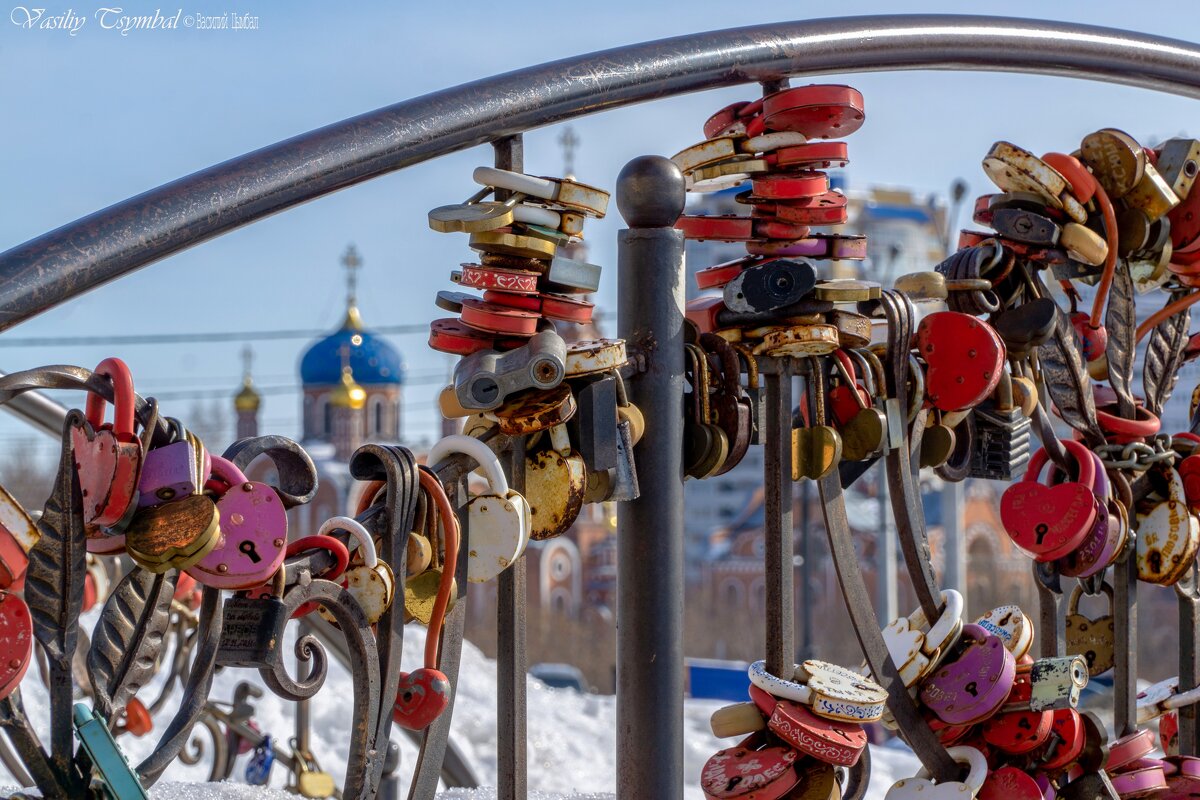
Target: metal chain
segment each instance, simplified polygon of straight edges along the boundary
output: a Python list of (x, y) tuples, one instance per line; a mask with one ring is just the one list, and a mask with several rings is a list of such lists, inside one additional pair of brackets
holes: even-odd
[(1180, 456), (1173, 448), (1170, 434), (1157, 434), (1150, 445), (1144, 442), (1132, 442), (1124, 445), (1118, 444), (1109, 444), (1096, 447), (1095, 452), (1107, 468), (1144, 472), (1159, 463), (1172, 462)]

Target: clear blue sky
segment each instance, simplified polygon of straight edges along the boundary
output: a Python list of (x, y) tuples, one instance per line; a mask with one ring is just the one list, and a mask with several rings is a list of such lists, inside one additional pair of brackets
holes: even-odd
[[(259, 30), (119, 32), (100, 29), (92, 13), (104, 4), (132, 13), (173, 12), (178, 6), (151, 2), (38, 2), (49, 16), (71, 10), (89, 20), (77, 35), (18, 27), (22, 3), (4, 0), (0, 25), (0, 250), (149, 188), (267, 144), (393, 102), (496, 73), (588, 51), (696, 31), (810, 17), (896, 12), (900, 4), (880, 2), (809, 3), (651, 2), (560, 3), (539, 12), (517, 4), (377, 2), (342, 3), (186, 0), (184, 14), (246, 12), (258, 16)], [(339, 322), (344, 284), (337, 258), (354, 241), (366, 263), (360, 279), (361, 306), (368, 325), (426, 322), (438, 315), (432, 299), (459, 262), (471, 260), (464, 235), (435, 234), (426, 227), (425, 210), (472, 194), (471, 169), (492, 156), (482, 147), (360, 185), (186, 251), (13, 329), (5, 337), (327, 327)], [(995, 73), (912, 72), (825, 77), (857, 85), (866, 97), (867, 125), (850, 139), (850, 186), (888, 184), (940, 192), (958, 175), (968, 180), (971, 197), (988, 189), (978, 163), (994, 139), (1006, 138), (1034, 150), (1071, 150), (1089, 130), (1114, 125), (1146, 139), (1197, 129), (1195, 101), (1100, 83)], [(590, 117), (573, 123), (582, 143), (575, 169), (580, 180), (610, 188), (624, 162), (641, 153), (670, 154), (701, 138), (700, 125), (713, 110), (756, 92), (750, 87), (686, 96)], [(142, 393), (237, 389), (241, 343), (162, 346), (0, 348), (0, 369), (11, 371), (44, 363), (93, 364), (112, 353), (130, 362)], [(1013, 16), (1066, 19), (1197, 40), (1195, 3), (1057, 2), (1010, 1), (1002, 4), (910, 3), (905, 12), (1002, 13)], [(429, 438), (435, 428), (434, 385), (425, 381), (446, 371), (448, 359), (427, 349), (423, 336), (395, 337), (414, 380), (404, 404), (409, 439)], [(293, 387), (302, 340), (256, 342), (258, 384)], [(593, 260), (607, 267), (599, 303), (611, 308), (615, 285), (614, 232), (621, 226), (615, 213), (588, 228)], [(560, 174), (559, 127), (527, 134), (526, 168), (537, 174)], [(267, 396), (262, 417), (269, 432), (297, 434), (298, 394)], [(22, 434), (20, 426), (0, 418), (0, 449)], [(186, 417), (193, 400), (166, 402), (168, 411)]]

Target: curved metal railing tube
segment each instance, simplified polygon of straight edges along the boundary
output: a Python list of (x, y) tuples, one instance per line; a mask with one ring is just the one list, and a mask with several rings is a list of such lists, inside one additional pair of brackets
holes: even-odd
[(1200, 98), (1200, 46), (1174, 40), (1085, 25), (985, 17), (932, 15), (857, 17), (781, 23), (682, 36), (569, 58), (477, 81), (389, 106), (292, 138), (190, 175), (95, 213), (0, 254), (0, 331), (127, 273), (237, 227), (354, 184), (423, 161), (543, 125), (661, 97), (789, 75), (932, 68), (1012, 71), (1097, 79)]

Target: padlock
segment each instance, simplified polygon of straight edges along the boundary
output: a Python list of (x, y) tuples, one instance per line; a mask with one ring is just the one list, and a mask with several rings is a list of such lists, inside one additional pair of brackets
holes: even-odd
[(1150, 755), (1155, 747), (1155, 737), (1153, 732), (1147, 729), (1135, 731), (1112, 742), (1109, 746), (1109, 753), (1105, 769), (1111, 773), (1120, 772), (1133, 765), (1137, 761)]
[(1148, 512), (1137, 514), (1137, 563), (1139, 580), (1168, 586), (1176, 583), (1190, 567), (1200, 544), (1200, 523), (1188, 508), (1182, 479), (1177, 471), (1168, 467), (1162, 470), (1167, 486), (1167, 497), (1153, 506)]
[(468, 580), (478, 583), (488, 581), (507, 568), (523, 554), (529, 540), (531, 526), (529, 505), (520, 494), (509, 489), (508, 484), (496, 455), (483, 443), (474, 438), (458, 435), (442, 438), (431, 448), (427, 460), (429, 464), (435, 465), (452, 453), (460, 453), (474, 460), (483, 468), (489, 484), (489, 491), (472, 498), (468, 505), (471, 550), (468, 556)]
[(685, 347), (686, 371), (685, 378), (692, 389), (684, 395), (685, 411), (684, 471), (687, 476), (700, 479), (712, 476), (722, 467), (729, 453), (729, 440), (723, 429), (713, 423), (710, 402), (711, 384), (707, 354), (695, 344), (687, 343)]
[[(813, 713), (809, 707), (786, 699), (777, 700), (755, 686), (751, 686), (751, 694), (761, 703), (756, 693), (771, 703), (771, 713), (766, 725), (772, 733), (804, 755), (835, 766), (852, 766), (857, 763), (867, 743), (867, 736), (861, 725), (857, 723), (823, 718)], [(762, 711), (761, 706), (754, 706), (757, 710)]]
[(223, 609), (224, 620), (215, 661), (219, 665), (272, 670), (280, 662), (285, 628), (289, 618), (282, 596), (285, 588), (283, 572), (281, 568), (274, 574), (273, 595), (269, 597), (247, 597), (236, 595), (225, 599)]
[(941, 615), (931, 627), (922, 609), (918, 608), (909, 617), (900, 617), (888, 624), (882, 631), (884, 641), (906, 687), (911, 687), (938, 667), (942, 658), (949, 655), (950, 649), (965, 627), (961, 616), (964, 608), (964, 602), (961, 594), (955, 590), (943, 590), (940, 596), (943, 606)]
[(194, 434), (188, 431), (185, 438), (165, 446), (149, 450), (145, 455), (139, 483), (139, 508), (159, 505), (184, 497), (200, 493), (211, 470), (211, 458), (203, 444)]
[(236, 466), (224, 458), (212, 456), (213, 475), (228, 486), (216, 503), (220, 518), (220, 534), (215, 549), (186, 571), (203, 585), (224, 589), (247, 589), (264, 582), (279, 569), (285, 556), (287, 540), (287, 524), (286, 511), (274, 490), (267, 484), (248, 480)]
[(991, 716), (1005, 703), (1011, 692), (1016, 673), (1015, 659), (999, 637), (990, 634), (980, 626), (972, 624), (963, 626), (960, 643), (952, 661), (946, 661), (925, 680), (920, 692), (920, 701), (943, 721), (953, 725), (975, 724)]
[[(755, 702), (745, 702), (727, 706), (725, 706), (713, 712), (710, 718), (710, 727), (715, 737), (726, 738), (736, 736), (744, 736), (757, 731), (764, 730), (767, 726), (767, 716)], [(772, 710), (776, 701), (770, 697)], [(752, 696), (757, 687), (751, 686)]]
[(886, 440), (886, 415), (884, 411), (869, 404), (871, 397), (867, 390), (858, 387), (852, 361), (844, 349), (835, 353), (834, 364), (838, 370), (843, 383), (830, 392), (830, 405), (838, 422), (839, 434), (842, 441), (842, 458), (848, 461), (860, 461), (882, 454)]
[(988, 632), (998, 637), (1018, 660), (1030, 650), (1034, 636), (1034, 623), (1017, 605), (1005, 605), (993, 609), (974, 621)]
[(566, 344), (554, 330), (544, 330), (533, 335), (525, 345), (502, 353), (486, 350), (473, 353), (463, 358), (455, 368), (454, 377), (456, 397), (463, 408), (470, 410), (491, 410), (501, 405), (509, 396), (528, 389), (546, 390), (556, 387), (566, 375)]
[[(374, 540), (362, 524), (350, 517), (336, 516), (324, 522), (318, 531), (318, 536), (328, 536), (337, 530), (346, 530), (359, 544), (353, 552), (354, 559), (359, 562), (345, 570), (340, 579), (341, 584), (359, 604), (369, 624), (376, 625), (391, 605), (395, 594), (395, 579), (390, 565), (377, 558)], [(329, 622), (337, 622), (332, 613), (322, 606), (318, 612)]]
[(615, 422), (617, 418), (618, 398), (617, 379), (610, 373), (587, 376), (571, 380), (572, 390), (576, 398), (577, 411), (567, 423), (571, 441), (588, 467), (596, 471), (616, 468), (617, 452)]
[(791, 476), (794, 481), (804, 479), (819, 480), (836, 468), (841, 461), (843, 444), (841, 437), (835, 428), (827, 424), (829, 419), (825, 397), (825, 380), (819, 360), (814, 357), (809, 359), (813, 379), (809, 381), (809, 391), (813, 400), (813, 423), (806, 427), (792, 428), (791, 433), (792, 465)]
[(1052, 730), (1053, 712), (1049, 710), (1039, 711), (1028, 710), (1032, 692), (1032, 685), (1029, 672), (1019, 667), (1014, 681), (1013, 688), (1002, 711), (982, 724), (982, 736), (988, 744), (1007, 754), (1018, 755), (1029, 753), (1043, 745), (1048, 739)]
[(295, 752), (293, 761), (296, 768), (296, 783), (295, 790), (304, 798), (329, 798), (334, 796), (337, 791), (336, 783), (331, 775), (319, 769), (311, 753), (303, 752)]
[(734, 312), (749, 313), (767, 312), (793, 305), (811, 293), (816, 284), (816, 272), (812, 265), (806, 261), (782, 258), (766, 260), (744, 269), (731, 281), (724, 286), (723, 293), (726, 307)]
[(568, 178), (556, 179), (532, 176), (517, 172), (490, 167), (479, 167), (474, 170), (472, 177), (477, 184), (526, 194), (532, 198), (538, 198), (553, 208), (568, 212), (577, 212), (593, 218), (604, 218), (609, 200), (609, 192), (583, 184)]
[(809, 707), (817, 715), (827, 719), (860, 722), (877, 721), (882, 717), (887, 694), (878, 684), (850, 670), (823, 661), (809, 660), (796, 666), (790, 680), (768, 673), (764, 660), (750, 664), (748, 672), (751, 683), (776, 698), (790, 700)]
[[(1086, 659), (1080, 655), (1070, 655), (1063, 657), (1046, 657), (1035, 660), (1028, 668), (1031, 689), (1029, 707), (1032, 711), (1058, 710), (1077, 707), (1082, 690), (1088, 683), (1088, 671)], [(1025, 672), (1025, 667), (1018, 667), (1018, 673)]]
[(105, 401), (99, 394), (89, 393), (86, 404), (88, 425), (74, 428), (71, 435), (77, 472), (83, 497), (84, 523), (98, 529), (112, 529), (116, 534), (129, 513), (137, 506), (139, 480), (143, 457), (142, 443), (134, 432), (136, 399), (132, 377), (127, 366), (119, 358), (108, 358), (101, 362), (93, 372), (111, 378), (114, 395), (114, 421), (110, 424), (104, 424)]
[(400, 672), (398, 692), (393, 709), (393, 721), (398, 725), (408, 730), (420, 731), (425, 729), (436, 720), (449, 704), (451, 689), (448, 678), (438, 670), (427, 666), (408, 673)]
[(275, 755), (272, 738), (269, 734), (263, 737), (262, 741), (255, 746), (253, 752), (247, 761), (244, 770), (244, 778), (248, 784), (258, 786), (265, 786), (269, 784), (271, 771), (275, 760)]
[(886, 792), (884, 800), (953, 800), (957, 798), (964, 800), (972, 800), (980, 791), (988, 775), (987, 758), (977, 749), (966, 746), (947, 747), (947, 753), (958, 763), (968, 766), (969, 772), (964, 781), (935, 783), (931, 778), (928, 771), (923, 769), (913, 778), (898, 781)]
[(759, 798), (784, 798), (800, 780), (795, 767), (799, 753), (788, 747), (768, 744), (765, 734), (754, 734), (733, 747), (720, 750), (707, 760), (701, 772), (700, 785), (707, 800), (730, 800), (737, 798), (752, 800)]
[(1039, 753), (1040, 767), (1047, 772), (1053, 772), (1061, 769), (1076, 760), (1082, 752), (1086, 742), (1084, 724), (1081, 716), (1073, 707), (1053, 711), (1052, 736), (1050, 740)]
[(544, 540), (564, 534), (574, 523), (583, 506), (587, 481), (585, 459), (578, 453), (572, 450), (566, 457), (552, 448), (525, 455), (525, 497), (530, 509), (530, 537), (535, 540)]
[(26, 672), (32, 658), (33, 632), (30, 610), (21, 596), (0, 589), (0, 701), (9, 696), (20, 683)]
[(948, 311), (927, 315), (918, 326), (916, 336), (916, 349), (928, 366), (925, 377), (927, 403), (943, 411), (956, 411), (974, 407), (988, 397), (996, 388), (1004, 371), (1006, 352), (1004, 342), (990, 325), (970, 315)]
[(73, 723), (75, 732), (99, 781), (102, 793), (110, 800), (147, 800), (147, 795), (138, 775), (130, 766), (125, 756), (116, 743), (103, 718), (96, 715), (82, 703), (76, 703), (73, 708)]
[(1038, 561), (1045, 562), (1064, 557), (1080, 545), (1092, 531), (1099, 513), (1107, 515), (1107, 511), (1091, 489), (1096, 464), (1089, 458), (1075, 459), (1080, 479), (1051, 486), (1044, 485), (1037, 480), (1049, 457), (1044, 449), (1039, 449), (1031, 458), (1028, 469), (1023, 480), (1008, 487), (1002, 497), (1000, 510), (1002, 523), (1016, 546)]
[(170, 502), (138, 509), (130, 521), (123, 537), (125, 551), (142, 567), (156, 573), (161, 573), (171, 569), (187, 570), (195, 566), (218, 546), (221, 539), (220, 508), (209, 496), (202, 494), (189, 494)]
[(40, 533), (34, 521), (26, 511), (7, 490), (0, 486), (0, 590), (23, 586), (23, 578), (28, 566), (28, 553), (40, 538)]
[(123, 730), (137, 737), (141, 737), (153, 730), (153, 721), (147, 708), (137, 697), (130, 699), (123, 710)]
[(1034, 778), (1025, 772), (1013, 766), (1004, 766), (989, 773), (977, 796), (978, 800), (1045, 800), (1045, 796)]
[(1096, 619), (1078, 613), (1078, 605), (1083, 593), (1083, 586), (1076, 586), (1070, 596), (1065, 624), (1066, 647), (1069, 653), (1082, 655), (1086, 660), (1090, 677), (1095, 677), (1113, 668), (1115, 661), (1115, 640), (1114, 619), (1111, 612), (1113, 604), (1113, 588), (1106, 582), (1102, 587), (1109, 603), (1110, 612)]
[(1066, 178), (1048, 164), (1031, 153), (1008, 142), (1001, 141), (995, 143), (983, 161), (983, 169), (997, 186), (1006, 192), (1027, 192), (1036, 194), (1043, 198), (1051, 208), (1065, 212), (1075, 222), (1086, 222), (1087, 211), (1070, 192)]

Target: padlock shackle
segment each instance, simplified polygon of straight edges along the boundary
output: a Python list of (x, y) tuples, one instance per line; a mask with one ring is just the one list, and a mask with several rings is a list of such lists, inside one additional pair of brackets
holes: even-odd
[(231, 461), (221, 456), (211, 454), (211, 463), (212, 475), (219, 479), (232, 488), (250, 482), (243, 472)]
[(358, 541), (358, 548), (363, 554), (363, 562), (366, 567), (372, 569), (377, 565), (378, 561), (375, 544), (372, 536), (361, 523), (351, 517), (343, 516), (335, 516), (325, 521), (318, 530), (317, 536), (329, 536), (334, 530), (344, 530)]
[(509, 493), (508, 483), (498, 458), (488, 445), (478, 439), (465, 435), (457, 434), (442, 438), (431, 447), (427, 457), (427, 462), (431, 467), (435, 467), (448, 456), (454, 453), (462, 454), (477, 462), (484, 471), (492, 493), (504, 497)]
[[(119, 441), (128, 442), (135, 439), (134, 433), (136, 398), (132, 376), (128, 366), (120, 358), (110, 357), (100, 362), (93, 372), (109, 378), (113, 384), (114, 403), (114, 418), (112, 429)], [(90, 391), (86, 401), (86, 419), (93, 428), (99, 430), (104, 423), (106, 400), (100, 395)]]
[(458, 518), (440, 481), (428, 468), (418, 468), (420, 486), (433, 501), (445, 532), (442, 570), (426, 636), (425, 665), (426, 669), (436, 669), (438, 665), (440, 636), (450, 601), (450, 594), (454, 585), (454, 576), (457, 566), (460, 530)]

